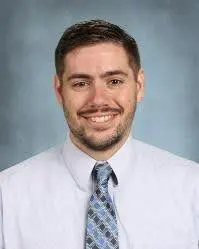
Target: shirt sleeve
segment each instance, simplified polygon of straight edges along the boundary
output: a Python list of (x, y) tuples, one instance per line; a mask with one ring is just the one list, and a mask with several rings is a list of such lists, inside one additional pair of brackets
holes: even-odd
[(198, 245), (198, 249), (199, 247), (199, 184), (197, 184), (196, 197), (196, 227), (197, 231)]
[(194, 197), (194, 215), (195, 219), (196, 231), (198, 242), (198, 249), (199, 247), (199, 174), (197, 174), (198, 177), (194, 180), (196, 180), (195, 182)]
[(3, 239), (3, 215), (2, 200), (2, 196), (1, 187), (0, 189), (0, 249), (5, 249)]

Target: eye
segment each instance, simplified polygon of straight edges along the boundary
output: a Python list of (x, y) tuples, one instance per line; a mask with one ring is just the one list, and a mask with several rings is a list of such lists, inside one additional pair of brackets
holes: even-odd
[(87, 86), (89, 84), (87, 82), (81, 81), (79, 82), (77, 82), (73, 84), (73, 87), (76, 88), (83, 88)]
[(117, 79), (113, 79), (109, 82), (110, 84), (111, 85), (116, 86), (121, 84), (124, 82), (121, 80)]

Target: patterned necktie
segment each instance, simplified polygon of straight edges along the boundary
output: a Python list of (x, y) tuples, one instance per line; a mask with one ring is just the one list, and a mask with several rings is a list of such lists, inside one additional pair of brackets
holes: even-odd
[(110, 176), (113, 172), (109, 164), (107, 162), (100, 165), (96, 165), (94, 168), (94, 173), (96, 176), (96, 188), (90, 199), (88, 210), (87, 222), (86, 241), (86, 249), (119, 249), (117, 223), (116, 216), (113, 203), (111, 198), (108, 192), (108, 181)]

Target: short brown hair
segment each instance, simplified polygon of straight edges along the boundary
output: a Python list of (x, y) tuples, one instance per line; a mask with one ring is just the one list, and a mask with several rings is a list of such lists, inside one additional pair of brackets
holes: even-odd
[(81, 47), (100, 43), (109, 42), (120, 44), (123, 46), (126, 52), (129, 57), (129, 63), (136, 75), (139, 70), (141, 66), (139, 51), (137, 44), (134, 38), (124, 31), (123, 29), (116, 25), (103, 20), (91, 20), (77, 23), (65, 30), (65, 31), (59, 41), (55, 51), (55, 64), (57, 76), (61, 78), (64, 72), (64, 59), (67, 53), (79, 47)]

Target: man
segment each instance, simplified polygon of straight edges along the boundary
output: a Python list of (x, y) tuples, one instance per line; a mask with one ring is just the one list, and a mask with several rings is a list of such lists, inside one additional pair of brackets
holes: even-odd
[(135, 40), (119, 27), (110, 23), (98, 19), (74, 25), (65, 31), (59, 42), (55, 52), (56, 73), (54, 86), (57, 98), (63, 109), (69, 130), (65, 144), (51, 149), (8, 169), (1, 173), (1, 236), (0, 249), (75, 249), (86, 248), (154, 249), (197, 249), (199, 238), (199, 169), (198, 164), (175, 156), (167, 152), (143, 143), (132, 138), (131, 126), (137, 105), (143, 97), (144, 91), (144, 74), (140, 64), (139, 52)]

